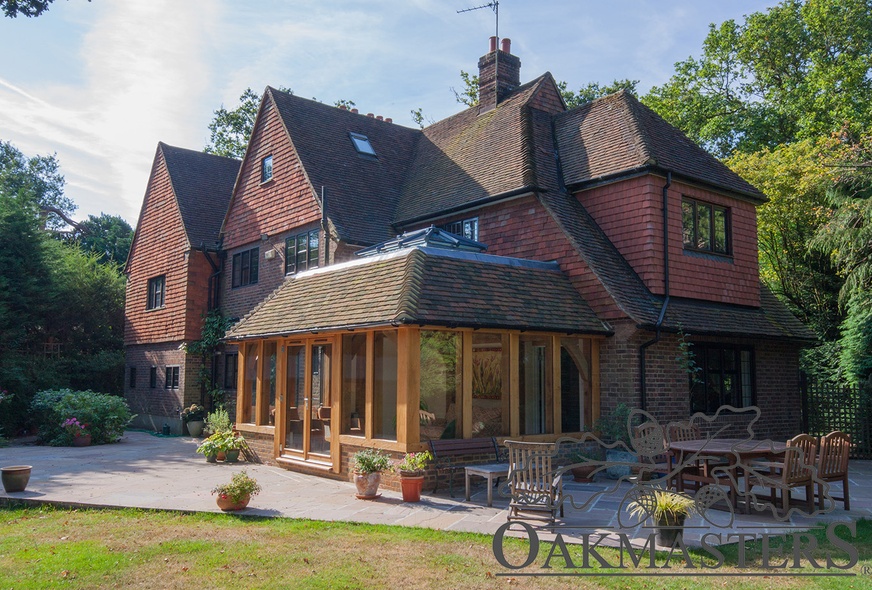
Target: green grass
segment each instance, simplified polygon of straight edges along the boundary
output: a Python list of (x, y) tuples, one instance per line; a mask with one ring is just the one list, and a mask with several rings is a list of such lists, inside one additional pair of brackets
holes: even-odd
[[(534, 564), (517, 572), (505, 569), (493, 557), (491, 536), (412, 528), (315, 521), (135, 510), (69, 510), (49, 508), (0, 507), (0, 589), (61, 588), (317, 588), (500, 588), (507, 586), (530, 588), (845, 588), (872, 588), (872, 544), (872, 522), (860, 521), (852, 545), (858, 548), (860, 562), (849, 571), (856, 577), (719, 577), (697, 578), (669, 577), (522, 577), (531, 572), (565, 573), (562, 559), (554, 558), (550, 571), (541, 569), (551, 546), (544, 543)], [(759, 571), (760, 541), (747, 545), (747, 554), (755, 556), (747, 570), (737, 569), (737, 546), (723, 548), (725, 566), (717, 570), (685, 570), (680, 554), (674, 555), (669, 572), (744, 573)], [(820, 546), (811, 554), (824, 563), (827, 550), (844, 563), (844, 552), (832, 549), (823, 530), (813, 533)], [(506, 539), (506, 554), (513, 563), (521, 562), (529, 549), (526, 540)], [(650, 570), (592, 570), (574, 570), (600, 574), (633, 572), (649, 574)], [(569, 546), (570, 556), (577, 565), (582, 563), (580, 546)], [(611, 564), (620, 561), (616, 550), (599, 550)], [(792, 555), (790, 541), (774, 543), (786, 556)], [(691, 550), (692, 559), (696, 564), (708, 554)], [(667, 555), (658, 553), (657, 564), (662, 565)], [(807, 565), (801, 572), (813, 571)]]

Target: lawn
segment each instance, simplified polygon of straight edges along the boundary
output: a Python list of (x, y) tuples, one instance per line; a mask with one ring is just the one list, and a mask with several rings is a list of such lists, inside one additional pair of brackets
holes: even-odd
[[(546, 588), (872, 588), (872, 540), (872, 522), (858, 522), (857, 537), (850, 542), (859, 552), (859, 563), (846, 572), (856, 576), (796, 577), (729, 577), (725, 574), (761, 573), (753, 567), (738, 569), (736, 546), (724, 550), (725, 564), (720, 569), (686, 570), (681, 553), (675, 553), (668, 573), (709, 573), (717, 577), (650, 577), (651, 569), (597, 569), (570, 570), (597, 576), (573, 577), (525, 577), (530, 573), (567, 573), (559, 549), (547, 570), (542, 568), (552, 546), (544, 543), (534, 564), (517, 572), (504, 568), (495, 560), (490, 536), (400, 527), (225, 515), (133, 510), (68, 510), (49, 508), (0, 507), (0, 589), (55, 588), (306, 588), (499, 588), (503, 587)], [(825, 565), (828, 550), (838, 564), (846, 561), (845, 552), (829, 544), (823, 531), (816, 533), (819, 547), (809, 553)], [(529, 547), (526, 541), (506, 539), (505, 554), (512, 563), (522, 563)], [(774, 573), (846, 573), (836, 569), (813, 570), (806, 565), (802, 570), (782, 569)], [(748, 545), (747, 556), (759, 566), (760, 542)], [(603, 548), (599, 552), (610, 564), (620, 562), (618, 551)], [(568, 555), (578, 566), (583, 562), (581, 547), (570, 546)], [(708, 553), (693, 550), (689, 555), (696, 564), (711, 557)], [(790, 546), (780, 548), (786, 558), (793, 559)], [(667, 555), (659, 554), (656, 563), (663, 565)], [(631, 573), (647, 577), (615, 576)]]

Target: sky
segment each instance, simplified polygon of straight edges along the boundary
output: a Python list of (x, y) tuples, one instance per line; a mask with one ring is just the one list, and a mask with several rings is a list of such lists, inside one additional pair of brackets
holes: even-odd
[[(37, 18), (0, 18), (0, 140), (11, 142), (27, 156), (56, 154), (66, 181), (66, 195), (79, 205), (75, 219), (108, 212), (136, 224), (158, 141), (200, 151), (209, 141), (208, 125), (218, 107), (234, 108), (247, 86), (260, 93), (267, 85), (291, 88), (295, 95), (331, 104), (340, 99), (353, 100), (361, 112), (392, 117), (395, 123), (415, 127), (409, 111), (419, 108), (433, 122), (462, 110), (451, 89), (462, 88), (460, 70), (477, 74), (477, 59), (488, 51), (488, 38), (495, 34), (495, 12), (487, 7), (461, 14), (457, 11), (487, 4), (487, 0), (87, 0), (56, 0), (48, 12)], [(512, 39), (512, 53), (520, 58), (522, 84), (548, 71), (575, 90), (591, 82), (605, 84), (617, 79), (636, 79), (641, 94), (671, 78), (675, 62), (699, 55), (710, 23), (738, 20), (775, 4), (775, 0), (500, 0), (498, 36)]]

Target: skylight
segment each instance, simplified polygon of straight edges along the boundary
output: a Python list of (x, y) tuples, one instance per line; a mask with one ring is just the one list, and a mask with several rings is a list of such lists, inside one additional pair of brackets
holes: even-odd
[(367, 137), (363, 135), (355, 133), (349, 133), (354, 146), (358, 153), (367, 155), (376, 156), (376, 153)]

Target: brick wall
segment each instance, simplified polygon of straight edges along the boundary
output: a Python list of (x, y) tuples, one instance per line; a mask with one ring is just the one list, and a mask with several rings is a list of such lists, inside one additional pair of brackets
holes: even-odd
[[(672, 296), (687, 297), (742, 305), (759, 306), (756, 212), (753, 204), (674, 181), (669, 190), (669, 227), (670, 287)], [(636, 271), (651, 291), (657, 294), (664, 294), (662, 214), (662, 189), (666, 179), (658, 176), (646, 175), (580, 192), (576, 195), (618, 250)], [(726, 207), (730, 209), (732, 245), (732, 257), (704, 256), (686, 253), (683, 247), (681, 208), (682, 196)]]
[[(753, 428), (756, 436), (784, 440), (800, 432), (801, 416), (801, 403), (799, 383), (799, 349), (796, 345), (775, 341), (758, 341), (729, 338), (696, 337), (688, 336), (690, 343), (711, 342), (730, 345), (748, 345), (754, 347), (757, 405), (761, 411), (760, 421)], [(636, 330), (630, 322), (614, 324), (616, 335), (603, 341), (600, 349), (601, 407), (604, 414), (610, 412), (620, 403), (625, 403), (631, 407), (640, 407), (639, 346), (653, 337), (652, 333)], [(678, 420), (686, 420), (690, 415), (689, 376), (676, 360), (679, 353), (679, 337), (674, 334), (662, 334), (661, 341), (646, 350), (647, 410), (662, 424)], [(743, 429), (748, 420), (743, 416), (735, 419)], [(726, 433), (731, 436), (740, 436), (738, 429), (734, 428)]]
[[(130, 345), (125, 348), (125, 397), (133, 413), (138, 414), (133, 423), (134, 427), (160, 431), (164, 423), (169, 424), (173, 433), (184, 434), (178, 411), (194, 403), (201, 403), (198, 375), (201, 362), (200, 358), (189, 355), (178, 347), (183, 343), (178, 341), (158, 344)], [(169, 389), (165, 387), (167, 366), (180, 366), (179, 389)], [(127, 379), (130, 367), (136, 367), (137, 379), (135, 388), (131, 388)], [(153, 365), (157, 370), (156, 388), (150, 388), (150, 369)]]
[[(188, 275), (187, 274), (188, 260), (186, 235), (162, 154), (158, 152), (154, 162), (134, 240), (128, 266), (125, 305), (125, 345), (148, 342), (168, 342), (186, 339), (192, 336), (185, 330), (190, 327), (186, 321)], [(147, 310), (148, 280), (166, 274), (165, 289), (165, 304), (163, 308)]]

